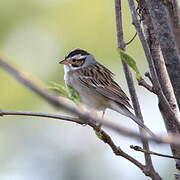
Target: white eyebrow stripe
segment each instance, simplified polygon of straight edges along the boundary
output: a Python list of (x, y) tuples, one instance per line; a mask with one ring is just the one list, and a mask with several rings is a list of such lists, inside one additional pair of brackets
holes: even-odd
[(80, 59), (78, 60), (83, 59), (87, 57), (87, 55), (83, 55), (80, 54), (76, 55), (70, 58), (75, 59)]

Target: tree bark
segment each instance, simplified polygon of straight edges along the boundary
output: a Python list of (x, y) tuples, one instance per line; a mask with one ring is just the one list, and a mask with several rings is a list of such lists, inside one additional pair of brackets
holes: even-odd
[[(176, 90), (176, 97), (175, 99), (174, 91), (180, 83), (178, 85), (178, 79), (180, 79), (180, 71), (177, 72), (179, 67), (180, 69), (180, 64), (178, 50), (171, 27), (170, 19), (163, 3), (159, 1), (155, 0), (149, 1), (145, 0), (139, 1), (139, 7), (141, 11), (140, 13), (142, 17), (144, 28), (145, 36), (148, 43), (156, 70), (157, 76), (163, 92), (170, 106), (173, 111), (176, 118), (174, 119), (169, 113), (161, 100), (159, 98), (159, 108), (161, 113), (164, 120), (167, 131), (175, 134), (180, 132), (180, 125), (178, 120), (180, 119), (179, 114), (179, 109), (177, 105), (176, 99), (178, 96), (180, 89)], [(173, 155), (180, 157), (180, 150), (177, 146), (171, 145)], [(180, 161), (176, 159), (176, 166), (180, 171)], [(169, 74), (171, 78), (171, 83), (168, 75), (167, 70), (169, 70)], [(172, 80), (177, 82), (173, 82), (173, 83), (173, 89), (171, 84)], [(171, 64), (168, 67), (167, 64)], [(178, 64), (177, 68), (175, 64)]]
[[(145, 0), (147, 4), (148, 8), (155, 31), (157, 34), (158, 39), (162, 52), (162, 54), (164, 58), (166, 66), (174, 91), (177, 101), (179, 108), (180, 106), (180, 82), (179, 84), (180, 76), (180, 57), (179, 50), (177, 44), (177, 42), (179, 38), (180, 29), (179, 28), (179, 18), (176, 12), (176, 20), (171, 21), (172, 18), (170, 18), (168, 11), (163, 1), (155, 0)], [(173, 30), (172, 25), (174, 25), (174, 31), (176, 31), (176, 34), (173, 33)], [(177, 11), (178, 7), (174, 7)], [(178, 36), (177, 40), (175, 37), (177, 37)], [(180, 119), (179, 122), (180, 124)]]

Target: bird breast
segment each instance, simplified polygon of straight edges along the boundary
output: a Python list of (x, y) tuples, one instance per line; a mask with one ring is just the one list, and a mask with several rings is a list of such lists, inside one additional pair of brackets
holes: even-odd
[(78, 71), (68, 71), (66, 76), (65, 78), (67, 83), (71, 85), (78, 93), (80, 97), (82, 103), (86, 105), (91, 108), (98, 110), (105, 110), (107, 105), (107, 98), (98, 93), (94, 88), (87, 87), (87, 86), (80, 82), (79, 78)]

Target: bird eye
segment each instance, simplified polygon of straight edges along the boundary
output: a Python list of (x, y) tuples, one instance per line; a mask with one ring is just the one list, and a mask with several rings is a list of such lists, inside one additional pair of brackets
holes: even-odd
[(76, 59), (72, 59), (72, 62), (76, 62)]

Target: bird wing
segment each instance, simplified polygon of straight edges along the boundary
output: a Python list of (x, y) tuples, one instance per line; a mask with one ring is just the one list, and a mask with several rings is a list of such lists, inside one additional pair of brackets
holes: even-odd
[(129, 102), (129, 98), (127, 96), (117, 83), (113, 80), (113, 76), (114, 74), (112, 72), (102, 65), (98, 63), (94, 64), (93, 64), (79, 70), (80, 76), (79, 75), (79, 80), (86, 86), (94, 89), (102, 95), (116, 102), (126, 106), (130, 108), (132, 108), (132, 107)]

